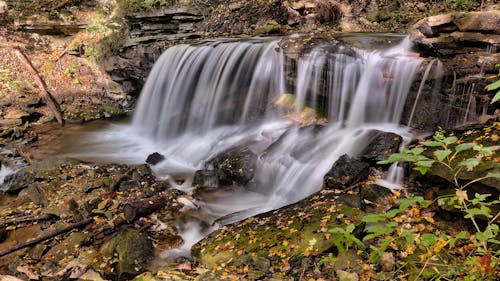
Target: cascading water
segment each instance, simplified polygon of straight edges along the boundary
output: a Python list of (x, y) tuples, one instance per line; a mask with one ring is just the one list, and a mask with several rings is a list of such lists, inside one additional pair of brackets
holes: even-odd
[[(319, 190), (324, 176), (342, 154), (356, 155), (362, 152), (379, 131), (395, 132), (405, 137), (410, 137), (409, 131), (399, 125), (406, 99), (421, 63), (419, 59), (408, 55), (408, 41), (404, 40), (400, 45), (382, 51), (367, 51), (351, 49), (344, 52), (330, 52), (322, 44), (301, 56), (296, 64), (295, 85), (287, 84), (287, 69), (284, 64), (286, 55), (279, 46), (279, 41), (270, 39), (252, 39), (241, 42), (229, 41), (208, 42), (196, 45), (181, 45), (170, 48), (158, 59), (143, 89), (132, 123), (128, 125), (118, 125), (88, 138), (85, 155), (73, 155), (80, 157), (132, 164), (143, 163), (149, 153), (158, 152), (167, 158), (152, 168), (159, 177), (181, 176), (186, 179), (182, 185), (170, 182), (179, 189), (191, 190), (193, 172), (202, 168), (206, 160), (235, 146), (246, 145), (259, 156), (253, 183), (245, 188), (235, 188), (232, 193), (197, 203), (209, 225), (215, 221), (223, 224), (293, 203)], [(324, 109), (323, 117), (329, 121), (319, 130), (313, 126), (303, 127), (283, 116), (293, 114), (297, 121), (306, 107)], [(276, 102), (286, 93), (293, 98), (292, 109), (283, 108)], [(185, 243), (194, 243), (201, 236), (190, 234), (191, 240)], [(191, 229), (192, 223), (183, 227)]]

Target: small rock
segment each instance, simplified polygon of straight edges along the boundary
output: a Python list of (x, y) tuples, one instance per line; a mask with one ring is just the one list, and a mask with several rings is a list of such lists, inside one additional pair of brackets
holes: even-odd
[(390, 271), (394, 270), (396, 263), (395, 257), (394, 257), (393, 253), (389, 252), (384, 252), (383, 254), (382, 252), (381, 258), (379, 264), (381, 271), (389, 272)]
[[(361, 198), (365, 200), (367, 200), (376, 204), (384, 204), (384, 202), (388, 201), (392, 195), (392, 193), (389, 189), (379, 185), (375, 184), (370, 184), (369, 186), (365, 186), (361, 187), (360, 194)], [(390, 207), (389, 203), (386, 207)]]
[(165, 157), (159, 153), (157, 152), (150, 154), (147, 158), (145, 162), (151, 165), (155, 165), (164, 160), (165, 160)]
[(338, 277), (339, 281), (359, 281), (359, 277), (357, 273), (356, 272), (352, 272), (352, 273), (342, 270), (337, 270), (335, 271)]

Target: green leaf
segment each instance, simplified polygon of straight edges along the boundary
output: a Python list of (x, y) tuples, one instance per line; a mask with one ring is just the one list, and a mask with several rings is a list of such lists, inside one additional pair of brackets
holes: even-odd
[(449, 137), (448, 137), (444, 139), (443, 138), (443, 142), (448, 145), (455, 143), (458, 139), (457, 137), (453, 136)]
[(445, 145), (442, 142), (438, 141), (426, 141), (421, 143), (425, 146), (432, 147), (437, 147)]
[[(500, 91), (498, 91), (493, 98), (490, 103), (491, 104), (492, 104), (498, 101), (499, 99), (500, 101)], [(500, 80), (498, 81), (496, 82), (500, 82)]]
[(355, 227), (355, 226), (354, 224), (350, 224), (346, 227), (346, 231), (349, 233), (352, 233), (354, 231)]
[(488, 172), (486, 176), (486, 177), (491, 178), (500, 178), (500, 173), (498, 173)]
[(416, 165), (430, 168), (431, 166), (432, 168), (432, 166), (435, 161), (433, 160), (421, 160), (416, 163)]
[(365, 222), (373, 223), (378, 222), (386, 221), (386, 217), (382, 216), (384, 215), (374, 214), (369, 214), (364, 216), (363, 215), (362, 221)]
[(468, 232), (466, 231), (462, 231), (456, 235), (449, 240), (450, 241), (449, 244), (450, 248), (452, 248), (454, 247), (456, 242), (461, 239), (465, 239), (467, 236)]
[(473, 168), (479, 165), (480, 161), (479, 159), (475, 158), (471, 158), (464, 160), (457, 164), (460, 166), (464, 166), (468, 168)]
[(448, 150), (438, 150), (433, 153), (435, 157), (436, 157), (438, 161), (442, 161), (452, 153), (452, 151), (447, 149)]
[(388, 159), (376, 162), (378, 163), (376, 164), (391, 164), (397, 162), (414, 162), (414, 156), (404, 152), (402, 153), (395, 153), (390, 155)]
[(486, 90), (489, 91), (495, 90), (500, 88), (500, 80), (499, 80), (497, 81), (496, 81), (490, 84), (485, 87)]
[(412, 154), (415, 155), (420, 155), (423, 151), (424, 153), (424, 148), (420, 147), (416, 147), (408, 151)]
[(481, 216), (492, 217), (491, 212), (491, 211), (488, 207), (484, 206), (479, 207), (481, 208), (473, 208), (465, 210), (466, 214), (467, 213), (464, 217), (465, 218), (471, 218), (471, 219), (477, 216)]
[(387, 211), (386, 216), (386, 217), (391, 218), (393, 218), (402, 211), (398, 210), (400, 209), (395, 209)]
[(405, 230), (401, 233), (401, 235), (400, 236), (405, 238), (407, 244), (413, 244), (415, 242), (415, 238), (416, 236), (414, 232), (413, 231)]
[(377, 236), (380, 236), (385, 234), (389, 234), (393, 232), (394, 230), (394, 228), (383, 225), (372, 225), (374, 226), (370, 226), (365, 229), (368, 233), (371, 233)]
[(455, 147), (455, 151), (458, 152), (459, 152), (463, 151), (468, 150), (474, 147), (477, 144), (471, 143), (462, 143), (464, 144), (460, 144)]
[(422, 245), (428, 247), (433, 245), (437, 242), (438, 238), (436, 235), (430, 233), (426, 233), (422, 235), (420, 239)]

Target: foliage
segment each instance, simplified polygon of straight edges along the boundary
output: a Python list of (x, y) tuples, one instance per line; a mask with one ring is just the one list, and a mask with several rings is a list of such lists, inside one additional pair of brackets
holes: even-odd
[[(488, 91), (492, 91), (497, 90), (497, 91), (495, 95), (491, 101), (491, 105), (499, 100), (500, 100), (500, 79), (497, 79), (497, 81), (490, 83), (492, 84), (487, 85), (485, 89)], [(496, 67), (497, 69), (498, 67), (499, 71), (498, 77), (500, 77), (500, 64), (497, 64)]]
[[(465, 218), (471, 221), (475, 229), (475, 234), (462, 233), (453, 240), (448, 239), (447, 244), (455, 245), (456, 239), (470, 236), (477, 251), (467, 256), (464, 263), (468, 265), (467, 270), (461, 274), (466, 274), (468, 280), (477, 280), (494, 276), (496, 267), (500, 264), (500, 251), (491, 245), (500, 245), (498, 238), (499, 232), (499, 226), (495, 222), (500, 213), (492, 213), (492, 206), (500, 206), (500, 200), (487, 200), (490, 194), (475, 194), (473, 199), (469, 199), (466, 188), (476, 182), (489, 178), (500, 178), (500, 173), (494, 173), (490, 172), (480, 177), (464, 182), (459, 181), (459, 174), (465, 169), (471, 171), (478, 166), (483, 159), (492, 156), (499, 147), (495, 146), (486, 147), (476, 143), (463, 143), (455, 136), (445, 136), (441, 130), (434, 134), (432, 139), (420, 143), (420, 146), (406, 149), (402, 152), (391, 155), (387, 160), (378, 162), (381, 164), (388, 164), (400, 161), (412, 163), (417, 171), (424, 175), (433, 165), (440, 165), (446, 168), (452, 175), (452, 181), (456, 189), (455, 194), (448, 195), (438, 199), (438, 203), (442, 206), (446, 205), (451, 206), (463, 213)], [(486, 225), (481, 227), (478, 219), (486, 219)], [(441, 274), (450, 274), (450, 272), (436, 271)], [(434, 150), (429, 155), (430, 150)]]
[[(397, 256), (396, 272), (403, 272), (409, 280), (492, 280), (499, 277), (500, 255), (499, 227), (496, 221), (499, 217), (500, 198), (495, 199), (489, 194), (474, 194), (474, 198), (469, 198), (468, 188), (472, 184), (487, 178), (500, 178), (500, 174), (491, 172), (467, 181), (459, 180), (460, 172), (477, 169), (483, 159), (490, 159), (499, 147), (476, 143), (468, 143), (453, 135), (448, 135), (438, 130), (430, 140), (423, 141), (413, 147), (407, 148), (403, 152), (394, 154), (378, 164), (389, 164), (401, 161), (411, 163), (418, 172), (425, 175), (430, 168), (438, 165), (448, 171), (451, 176), (450, 180), (456, 189), (454, 193), (437, 198), (434, 202), (416, 195), (400, 198), (398, 192), (394, 197), (394, 207), (385, 212), (365, 215), (360, 219), (365, 223), (363, 238), (353, 237), (353, 228), (345, 229), (334, 228), (329, 231), (335, 235), (335, 247), (339, 252), (352, 248), (357, 248), (360, 255), (364, 256), (372, 268), (384, 263), (384, 256)], [(434, 220), (432, 208), (433, 202), (439, 206), (451, 208), (463, 214), (463, 219), (471, 221), (471, 229), (453, 232), (440, 230), (438, 223)], [(336, 258), (330, 254), (318, 263), (319, 268), (326, 263), (337, 262)], [(390, 279), (396, 277), (381, 277), (381, 272), (376, 274), (372, 272), (372, 278)], [(359, 239), (363, 241), (363, 244), (358, 243)]]

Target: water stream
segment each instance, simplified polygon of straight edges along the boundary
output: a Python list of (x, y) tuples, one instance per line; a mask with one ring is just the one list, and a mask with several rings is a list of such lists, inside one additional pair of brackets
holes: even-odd
[[(318, 45), (299, 57), (292, 72), (287, 64), (287, 54), (280, 46), (280, 39), (255, 38), (242, 41), (227, 40), (206, 42), (195, 45), (179, 45), (168, 49), (156, 62), (143, 89), (132, 121), (126, 124), (112, 125), (96, 133), (87, 134), (72, 156), (84, 159), (131, 164), (142, 164), (150, 153), (158, 152), (167, 158), (151, 168), (159, 178), (171, 179), (172, 186), (188, 192), (192, 191), (192, 178), (195, 171), (203, 168), (205, 161), (224, 151), (239, 146), (248, 146), (258, 157), (254, 180), (247, 187), (238, 187), (206, 198), (197, 203), (199, 209), (192, 215), (197, 218), (179, 226), (186, 244), (181, 248), (165, 254), (172, 256), (186, 254), (190, 246), (219, 225), (235, 221), (296, 202), (321, 189), (323, 177), (342, 154), (354, 156), (362, 152), (379, 131), (396, 133), (407, 139), (412, 137), (410, 129), (399, 124), (407, 97), (421, 65), (421, 60), (410, 53), (407, 39), (386, 49), (365, 50), (354, 47), (336, 47), (334, 53), (327, 43)], [(303, 126), (307, 118), (327, 121), (319, 130), (314, 126)], [(292, 97), (287, 107), (279, 103), (280, 99)], [(186, 179), (181, 185), (173, 180), (174, 176)], [(291, 73), (296, 76), (294, 85), (289, 83)]]

